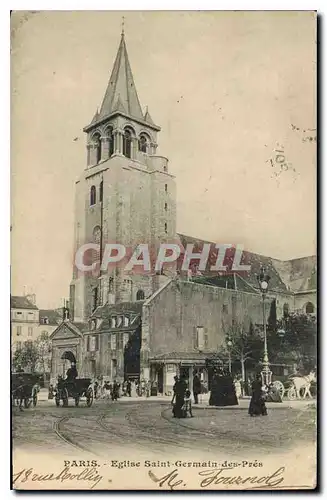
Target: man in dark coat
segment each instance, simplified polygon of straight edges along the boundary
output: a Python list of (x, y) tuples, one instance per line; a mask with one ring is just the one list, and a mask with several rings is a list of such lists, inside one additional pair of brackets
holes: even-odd
[(113, 384), (112, 391), (112, 401), (117, 401), (119, 396), (119, 387), (120, 387), (116, 380), (115, 380)]
[(75, 363), (71, 363), (71, 367), (67, 370), (66, 375), (66, 381), (69, 382), (74, 382), (78, 375), (77, 369), (76, 368)]
[(198, 404), (198, 395), (201, 394), (201, 382), (199, 377), (197, 373), (196, 372), (193, 378), (193, 390), (194, 400), (194, 404)]

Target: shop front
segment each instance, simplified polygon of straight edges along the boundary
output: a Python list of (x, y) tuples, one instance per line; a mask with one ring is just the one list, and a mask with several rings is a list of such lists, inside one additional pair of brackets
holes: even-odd
[(159, 394), (168, 395), (172, 395), (176, 376), (183, 377), (186, 381), (191, 392), (193, 389), (193, 378), (196, 373), (200, 379), (204, 392), (208, 391), (209, 376), (206, 364), (206, 360), (214, 355), (211, 353), (168, 353), (163, 355), (153, 356), (150, 359), (150, 374), (151, 382), (157, 385)]

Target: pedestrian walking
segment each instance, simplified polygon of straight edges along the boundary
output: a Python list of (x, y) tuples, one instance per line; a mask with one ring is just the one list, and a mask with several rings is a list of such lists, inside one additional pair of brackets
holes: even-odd
[(116, 380), (115, 379), (112, 388), (112, 401), (117, 401), (119, 396), (119, 389), (120, 385), (118, 384)]
[(185, 395), (183, 409), (183, 416), (187, 417), (188, 413), (190, 416), (191, 417), (193, 417), (192, 411), (192, 407), (191, 392), (188, 390), (186, 390)]
[(252, 395), (250, 403), (248, 412), (251, 417), (256, 416), (261, 416), (259, 415), (266, 416), (267, 414), (267, 409), (265, 404), (264, 391), (262, 385), (261, 374), (258, 373), (255, 380), (252, 384)]
[(131, 396), (134, 398), (138, 397), (137, 396), (137, 385), (136, 381), (132, 381), (131, 386)]
[(173, 407), (173, 416), (176, 418), (182, 418), (183, 414), (182, 410), (184, 403), (185, 394), (187, 387), (186, 381), (183, 378), (179, 379), (177, 377), (177, 381), (175, 383), (175, 395), (174, 393), (175, 399), (175, 403)]
[(235, 390), (236, 396), (237, 399), (239, 400), (242, 395), (242, 391), (241, 384), (240, 380), (237, 378), (235, 378), (234, 383)]
[(127, 378), (126, 385), (126, 392), (128, 397), (131, 397), (131, 381), (128, 379)]

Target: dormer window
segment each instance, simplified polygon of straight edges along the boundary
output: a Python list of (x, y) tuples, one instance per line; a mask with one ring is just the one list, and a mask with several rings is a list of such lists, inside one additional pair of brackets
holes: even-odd
[(44, 317), (42, 321), (43, 324), (48, 325), (49, 324), (49, 320), (48, 317)]
[(115, 316), (111, 317), (111, 326), (112, 328), (116, 328), (116, 325), (117, 321)]
[(117, 326), (118, 328), (122, 326), (123, 322), (123, 316), (118, 316), (117, 321)]
[(129, 317), (125, 316), (124, 319), (124, 327), (128, 327), (129, 325)]
[(141, 290), (141, 289), (137, 291), (136, 298), (137, 302), (139, 300), (144, 300), (145, 296), (143, 290)]

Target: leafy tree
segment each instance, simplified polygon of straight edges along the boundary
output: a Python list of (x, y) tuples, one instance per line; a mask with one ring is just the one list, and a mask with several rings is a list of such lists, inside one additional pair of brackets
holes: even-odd
[(275, 362), (289, 364), (296, 362), (301, 368), (306, 373), (315, 368), (317, 355), (317, 325), (315, 316), (306, 314), (292, 313), (277, 321), (275, 328), (268, 328), (268, 339), (269, 358), (272, 363)]
[(29, 370), (34, 373), (38, 359), (38, 351), (36, 345), (31, 342), (25, 342), (22, 347), (18, 349), (14, 352), (13, 359), (13, 363), (14, 369), (18, 369), (19, 367), (25, 370)]
[(48, 332), (42, 332), (36, 341), (35, 344), (38, 353), (37, 366), (38, 370), (42, 372), (45, 379), (46, 373), (50, 371), (51, 355), (51, 342), (49, 338)]

